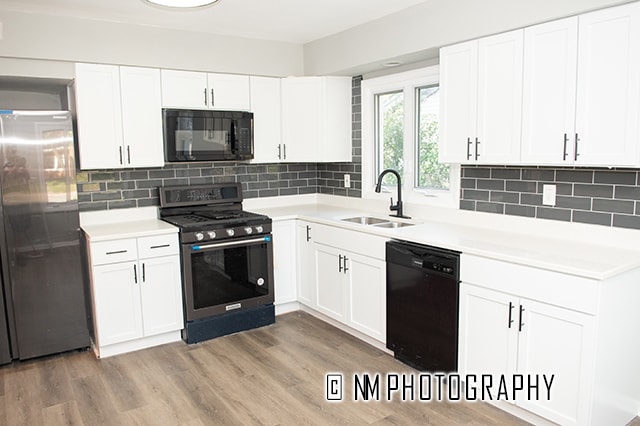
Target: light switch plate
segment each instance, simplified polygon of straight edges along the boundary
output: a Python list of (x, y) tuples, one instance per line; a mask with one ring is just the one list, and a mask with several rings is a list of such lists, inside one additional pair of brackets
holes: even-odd
[(556, 205), (556, 185), (543, 185), (543, 198), (542, 203), (543, 205), (554, 206)]
[(349, 188), (351, 187), (350, 180), (350, 174), (344, 174), (344, 186), (345, 188)]

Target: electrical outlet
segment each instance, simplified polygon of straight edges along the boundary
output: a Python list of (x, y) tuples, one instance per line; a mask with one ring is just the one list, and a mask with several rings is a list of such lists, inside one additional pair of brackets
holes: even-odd
[(543, 199), (542, 204), (544, 205), (555, 206), (556, 204), (556, 185), (543, 185)]
[(350, 174), (344, 174), (344, 186), (345, 188), (349, 188), (351, 187), (350, 178)]

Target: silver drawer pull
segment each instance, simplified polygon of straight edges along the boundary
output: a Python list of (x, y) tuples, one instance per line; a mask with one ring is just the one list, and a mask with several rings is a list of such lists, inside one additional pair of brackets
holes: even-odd
[(121, 254), (126, 253), (129, 251), (127, 250), (120, 250), (118, 251), (106, 252), (107, 255)]
[(164, 244), (162, 245), (150, 246), (150, 249), (154, 249), (170, 247), (172, 245), (168, 244)]

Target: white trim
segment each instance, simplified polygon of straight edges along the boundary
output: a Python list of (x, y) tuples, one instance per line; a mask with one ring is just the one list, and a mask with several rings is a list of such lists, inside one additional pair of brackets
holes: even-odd
[[(401, 89), (405, 91), (404, 101), (406, 113), (404, 117), (405, 121), (405, 146), (414, 146), (415, 134), (414, 116), (415, 106), (415, 89), (424, 86), (439, 83), (439, 67), (434, 66), (363, 80), (361, 85), (362, 113), (362, 198), (380, 199), (387, 198), (391, 195), (395, 198), (395, 188), (384, 188), (381, 194), (375, 193), (374, 189), (376, 184), (374, 176), (375, 165), (374, 128), (375, 118), (374, 99), (375, 95)], [(458, 208), (459, 202), (460, 178), (460, 165), (450, 165), (451, 169), (450, 189), (439, 194), (434, 192), (426, 194), (424, 190), (413, 189), (414, 181), (414, 162), (415, 152), (409, 152), (405, 151), (405, 161), (403, 181), (403, 200), (421, 204)]]

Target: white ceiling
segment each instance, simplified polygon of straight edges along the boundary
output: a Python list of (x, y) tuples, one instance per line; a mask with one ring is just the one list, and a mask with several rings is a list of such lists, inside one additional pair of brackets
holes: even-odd
[(181, 10), (176, 11), (150, 5), (143, 0), (0, 0), (0, 9), (84, 18), (145, 25), (175, 29), (288, 42), (301, 44), (328, 36), (430, 0), (223, 0), (212, 6), (189, 11)]

